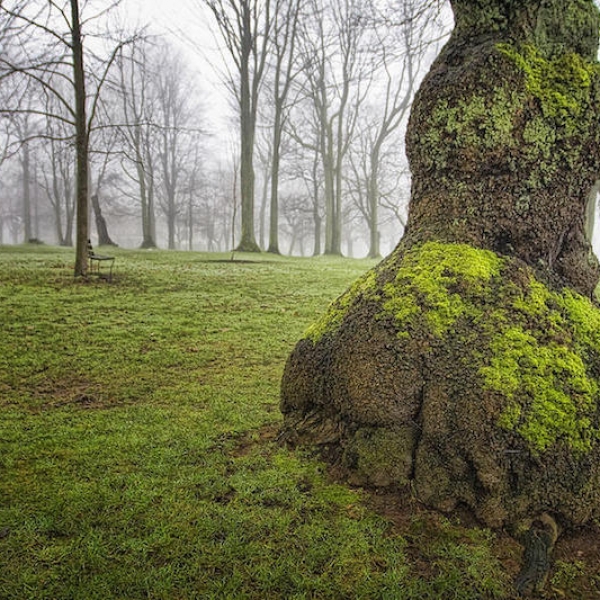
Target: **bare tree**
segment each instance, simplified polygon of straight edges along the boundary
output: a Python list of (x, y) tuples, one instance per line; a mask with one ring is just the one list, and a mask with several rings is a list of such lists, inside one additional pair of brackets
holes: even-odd
[[(141, 204), (142, 248), (156, 248), (156, 227), (154, 203), (154, 146), (157, 131), (154, 127), (154, 114), (157, 109), (155, 100), (151, 92), (152, 69), (148, 43), (144, 41), (136, 41), (120, 52), (117, 60), (118, 76), (111, 86), (117, 96), (121, 111), (118, 129), (121, 140), (124, 160), (122, 164), (126, 177), (134, 183), (138, 190), (137, 196)], [(132, 172), (128, 166), (134, 167)]]
[(22, 217), (24, 241), (26, 243), (32, 239), (31, 210), (31, 146), (33, 135), (33, 120), (31, 114), (24, 112), (18, 115), (15, 115), (14, 126), (17, 139), (21, 141), (19, 145), (19, 163), (21, 167), (22, 177)]
[(178, 215), (184, 210), (183, 191), (185, 185), (186, 165), (196, 158), (196, 163), (193, 167), (197, 176), (197, 169), (199, 134), (202, 133), (200, 120), (201, 110), (198, 99), (199, 92), (191, 73), (186, 70), (182, 57), (174, 52), (172, 48), (162, 45), (159, 54), (161, 58), (155, 69), (155, 87), (157, 99), (156, 125), (159, 131), (159, 147), (158, 156), (160, 162), (163, 192), (161, 205), (167, 220), (168, 242), (168, 249), (175, 249), (175, 226)]
[[(323, 3), (313, 0), (309, 0), (312, 18), (303, 20), (301, 47), (303, 67), (305, 102), (312, 108), (313, 124), (304, 123), (301, 130), (296, 123), (294, 137), (299, 143), (312, 152), (318, 151), (321, 159), (324, 183), (325, 215), (325, 254), (341, 254), (342, 216), (343, 166), (357, 121), (360, 107), (368, 90), (371, 54), (368, 44), (366, 6), (361, 0), (347, 0)], [(305, 133), (307, 124), (312, 133), (308, 137)]]
[[(45, 160), (40, 160), (39, 181), (53, 210), (56, 234), (60, 246), (73, 246), (73, 228), (75, 216), (75, 192), (74, 188), (75, 176), (73, 166), (75, 162), (74, 149), (70, 140), (71, 136), (70, 125), (61, 120), (53, 119), (45, 119), (45, 143), (41, 145), (41, 155)], [(50, 114), (59, 114), (62, 110), (54, 95), (46, 95), (45, 104), (45, 110)]]
[(186, 222), (188, 234), (188, 250), (192, 251), (194, 248), (194, 235), (196, 223), (196, 217), (199, 207), (199, 203), (201, 196), (201, 165), (202, 151), (201, 142), (198, 134), (191, 136), (189, 143), (190, 152), (187, 158), (185, 174), (186, 179), (182, 191), (187, 197), (187, 217)]
[(353, 188), (357, 206), (368, 224), (369, 232), (369, 258), (380, 258), (378, 216), (381, 199), (380, 186), (380, 176), (386, 146), (392, 136), (406, 121), (418, 81), (423, 74), (422, 63), (432, 47), (437, 48), (438, 42), (445, 37), (446, 31), (435, 19), (439, 9), (433, 5), (425, 11), (420, 0), (404, 0), (397, 12), (400, 19), (398, 26), (392, 28), (375, 14), (372, 31), (377, 42), (373, 75), (376, 81), (371, 88), (371, 95), (375, 100), (366, 105), (357, 129), (355, 152), (351, 154), (351, 172), (355, 178)]
[(272, 83), (273, 113), (270, 173), (270, 212), (269, 243), (268, 252), (279, 254), (279, 241), (278, 237), (279, 225), (279, 180), (281, 160), (281, 150), (282, 138), (288, 116), (288, 99), (297, 66), (296, 43), (303, 0), (275, 0), (273, 19), (272, 42), (272, 54), (274, 58), (272, 69)]
[[(89, 234), (88, 214), (89, 210), (89, 155), (90, 133), (97, 109), (101, 91), (118, 49), (130, 40), (122, 40), (112, 43), (112, 50), (92, 69), (86, 73), (84, 62), (83, 28), (92, 36), (94, 25), (121, 1), (114, 0), (85, 18), (81, 15), (81, 8), (94, 7), (92, 0), (84, 1), (81, 7), (79, 0), (67, 0), (47, 2), (36, 0), (25, 2), (18, 0), (5, 0), (0, 6), (0, 11), (4, 19), (11, 19), (13, 40), (17, 44), (11, 53), (4, 53), (0, 59), (0, 71), (3, 78), (23, 74), (47, 94), (53, 94), (64, 110), (66, 117), (61, 114), (47, 114), (40, 110), (20, 106), (3, 108), (1, 112), (9, 114), (26, 111), (48, 118), (57, 119), (69, 124), (73, 129), (72, 135), (76, 152), (76, 198), (77, 214), (75, 276), (85, 276), (87, 272), (87, 245)], [(68, 92), (63, 94), (63, 86), (54, 85), (59, 80), (68, 83)], [(89, 96), (86, 90), (88, 84), (93, 91)]]
[(255, 177), (253, 160), (260, 87), (263, 79), (271, 34), (271, 11), (273, 0), (196, 0), (197, 4), (207, 6), (212, 14), (216, 23), (230, 62), (232, 66), (225, 75), (226, 82), (235, 99), (239, 115), (240, 137), (241, 238), (238, 251), (261, 251), (255, 239), (254, 222), (254, 187)]
[(91, 177), (90, 176), (91, 188), (90, 200), (95, 222), (98, 239), (98, 245), (118, 246), (110, 237), (106, 219), (102, 213), (100, 200), (105, 183), (111, 176), (110, 165), (114, 160), (117, 151), (118, 131), (107, 122), (107, 125), (99, 128), (95, 131), (93, 149), (90, 159)]
[(123, 171), (126, 178), (136, 189), (130, 196), (141, 202), (142, 248), (156, 247), (156, 226), (155, 205), (161, 209), (166, 219), (168, 246), (171, 250), (177, 246), (178, 231), (190, 209), (195, 190), (191, 188), (191, 180), (199, 181), (200, 143), (206, 133), (202, 126), (203, 111), (198, 84), (182, 57), (173, 46), (163, 41), (146, 39), (137, 41), (122, 50), (117, 60), (118, 76), (109, 83), (119, 109), (113, 120), (120, 141)]

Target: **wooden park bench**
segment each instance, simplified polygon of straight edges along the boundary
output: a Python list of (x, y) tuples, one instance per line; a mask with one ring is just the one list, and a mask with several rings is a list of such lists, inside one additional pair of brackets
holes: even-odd
[[(95, 274), (99, 277), (105, 277), (108, 281), (112, 281), (112, 274), (115, 257), (96, 254), (90, 240), (88, 240), (87, 249), (88, 249), (89, 271), (91, 275)], [(101, 272), (101, 266), (104, 262), (108, 267), (108, 273), (107, 275)]]

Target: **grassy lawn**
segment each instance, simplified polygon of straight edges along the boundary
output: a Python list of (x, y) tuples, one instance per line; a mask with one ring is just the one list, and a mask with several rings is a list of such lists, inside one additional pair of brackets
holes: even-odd
[[(518, 546), (487, 531), (460, 525), (407, 501), (395, 506), (392, 496), (376, 496), (334, 481), (323, 464), (304, 453), (279, 447), (275, 439), (279, 421), (278, 388), (285, 359), (306, 327), (372, 262), (321, 258), (309, 259), (245, 256), (246, 262), (228, 262), (226, 256), (174, 252), (118, 250), (113, 284), (97, 279), (84, 283), (72, 281), (72, 251), (43, 247), (0, 248), (0, 599), (144, 599), (244, 598), (257, 599), (362, 598), (385, 599), (507, 598), (519, 557)], [(561, 592), (562, 580), (582, 578), (585, 570), (572, 560), (555, 573), (554, 587)]]

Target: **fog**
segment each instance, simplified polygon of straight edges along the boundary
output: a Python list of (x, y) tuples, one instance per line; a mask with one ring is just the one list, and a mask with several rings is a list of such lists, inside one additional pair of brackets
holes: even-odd
[[(265, 0), (253, 3), (253, 45), (242, 61), (239, 34), (227, 2), (212, 1), (215, 12), (203, 0), (123, 0), (108, 11), (102, 1), (81, 2), (89, 128), (90, 195), (98, 198), (90, 220), (90, 236), (94, 244), (112, 242), (120, 246), (227, 252), (250, 235), (260, 248), (296, 255), (341, 254), (354, 257), (387, 255), (402, 236), (410, 192), (410, 175), (404, 152), (404, 130), (414, 92), (453, 26), (449, 8), (414, 0), (304, 0), (272, 0), (268, 21)], [(24, 4), (18, 1), (2, 4), (0, 28), (3, 109), (0, 124), (0, 244), (14, 244), (34, 240), (50, 244), (73, 245), (76, 207), (73, 95), (70, 58), (55, 38), (69, 39), (68, 23), (38, 0)], [(247, 61), (250, 114), (243, 117), (243, 61)], [(10, 16), (25, 10), (30, 23)], [(600, 244), (597, 227), (593, 241), (597, 254)], [(97, 227), (104, 218), (108, 239)], [(214, 18), (222, 8), (223, 22)], [(295, 28), (289, 25), (297, 9)]]

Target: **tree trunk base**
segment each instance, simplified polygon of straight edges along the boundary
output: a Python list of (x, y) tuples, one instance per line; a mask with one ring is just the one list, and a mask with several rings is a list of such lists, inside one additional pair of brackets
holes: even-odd
[[(324, 457), (340, 466), (354, 483), (395, 488), (409, 485), (422, 502), (445, 513), (468, 506), (480, 521), (493, 528), (517, 528), (544, 513), (566, 528), (576, 528), (600, 517), (600, 311), (591, 299), (600, 275), (600, 266), (585, 235), (589, 196), (600, 176), (600, 71), (597, 60), (600, 15), (592, 0), (451, 0), (457, 27), (415, 96), (407, 129), (406, 148), (413, 177), (408, 221), (402, 242), (390, 256), (350, 287), (306, 333), (289, 358), (281, 382), (282, 440), (320, 448)], [(553, 541), (535, 526), (524, 578), (535, 587), (543, 585)]]
[(262, 252), (261, 248), (256, 242), (252, 241), (243, 241), (236, 247), (234, 251), (237, 252), (260, 253)]
[(491, 527), (513, 526), (529, 516), (550, 512), (562, 523), (575, 528), (600, 515), (600, 408), (597, 391), (600, 387), (600, 312), (590, 301), (567, 288), (553, 287), (540, 279), (523, 261), (465, 245), (431, 242), (410, 248), (401, 245), (391, 256), (369, 272), (334, 303), (327, 314), (308, 330), (288, 360), (282, 382), (281, 409), (285, 418), (281, 438), (290, 443), (319, 447), (326, 458), (343, 468), (352, 482), (385, 487), (401, 487), (409, 484), (423, 503), (448, 513), (460, 505), (469, 506), (479, 520)]

